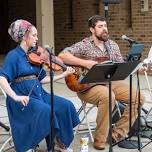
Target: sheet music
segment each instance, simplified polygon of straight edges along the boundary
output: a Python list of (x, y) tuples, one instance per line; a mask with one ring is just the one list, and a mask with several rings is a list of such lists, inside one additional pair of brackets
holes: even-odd
[(138, 71), (143, 65), (143, 62), (142, 62), (138, 64), (136, 68), (132, 71), (131, 75)]
[(144, 59), (143, 63), (145, 64), (152, 63), (152, 45), (148, 54), (148, 57), (145, 59)]
[(108, 61), (104, 61), (100, 64), (105, 64), (114, 63), (110, 60), (106, 60)]

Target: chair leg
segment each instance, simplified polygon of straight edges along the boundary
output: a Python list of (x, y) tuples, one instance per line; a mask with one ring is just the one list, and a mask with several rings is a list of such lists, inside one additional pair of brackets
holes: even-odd
[(84, 115), (86, 122), (89, 132), (91, 139), (92, 142), (94, 142), (94, 140), (90, 126), (90, 124), (88, 120), (86, 109), (86, 104), (85, 106), (83, 102), (82, 106), (83, 106)]
[[(94, 140), (91, 128), (90, 124), (88, 120), (88, 113), (96, 106), (94, 105), (87, 110), (86, 109), (86, 103), (82, 101), (81, 100), (82, 104), (82, 105), (79, 109), (77, 113), (78, 113), (79, 116), (82, 111), (83, 111), (84, 116), (82, 117), (84, 118), (82, 118), (80, 123), (75, 131), (75, 133), (76, 135), (79, 130), (79, 128), (81, 124), (85, 119), (86, 123), (89, 133), (90, 137), (92, 142), (94, 142)], [(117, 111), (120, 119), (121, 118), (121, 114), (122, 115), (120, 110), (119, 105), (117, 101), (115, 101), (116, 107), (115, 111), (113, 111), (112, 116), (114, 116)]]
[(94, 106), (90, 107), (86, 112), (86, 103), (82, 101), (82, 105), (79, 109), (77, 113), (78, 113), (79, 116), (80, 114), (83, 110), (84, 115), (83, 118), (82, 118), (80, 123), (77, 127), (74, 134), (75, 135), (78, 133), (79, 129), (79, 128), (81, 124), (85, 119), (87, 126), (87, 127), (89, 131), (90, 139), (91, 137), (91, 142), (94, 142), (94, 140), (91, 129), (90, 124), (88, 120), (87, 114), (92, 110)]
[[(150, 96), (151, 100), (152, 98), (152, 89), (150, 85), (149, 79), (146, 71), (144, 71), (144, 73), (148, 87), (149, 92)], [(147, 113), (146, 111), (146, 119), (147, 119), (152, 110), (152, 109), (151, 107)]]
[(152, 91), (149, 80), (148, 76), (146, 71), (144, 71), (145, 76), (148, 87), (148, 89), (150, 94), (151, 100), (152, 98)]
[[(0, 149), (0, 152), (2, 152), (8, 143), (12, 140), (12, 136), (10, 136), (3, 144)], [(14, 148), (14, 146), (10, 146), (12, 147), (6, 148), (9, 149)]]

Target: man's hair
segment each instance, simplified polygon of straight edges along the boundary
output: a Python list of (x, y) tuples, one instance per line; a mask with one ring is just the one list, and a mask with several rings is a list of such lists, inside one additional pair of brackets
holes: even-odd
[(105, 17), (99, 15), (95, 15), (91, 17), (88, 19), (88, 25), (90, 29), (90, 27), (94, 28), (95, 27), (97, 22), (100, 21), (106, 21)]

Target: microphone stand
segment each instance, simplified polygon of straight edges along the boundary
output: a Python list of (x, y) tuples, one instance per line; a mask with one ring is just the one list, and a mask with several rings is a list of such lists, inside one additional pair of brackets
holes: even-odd
[[(133, 136), (133, 134), (129, 134), (127, 138), (122, 141), (118, 142), (118, 146), (124, 148), (131, 149), (135, 149), (139, 148), (137, 149), (141, 152), (141, 148), (142, 146), (141, 142), (140, 127), (140, 120), (141, 108), (140, 97), (139, 78), (138, 69), (137, 72), (137, 83), (138, 89), (137, 87), (138, 93), (138, 105), (137, 109), (138, 113), (138, 126), (137, 133), (138, 141), (129, 139)], [(132, 113), (132, 73), (130, 76), (130, 101), (129, 105), (130, 103), (130, 108), (129, 115), (130, 113), (129, 122), (129, 133), (131, 133), (132, 125), (132, 117), (131, 119)], [(132, 56), (132, 57), (128, 59), (131, 61), (139, 60), (139, 56), (138, 59), (136, 56)], [(133, 44), (134, 43), (130, 43), (130, 48)]]
[(48, 50), (50, 61), (49, 59), (50, 63), (50, 87), (51, 101), (51, 115), (50, 126), (51, 124), (50, 136), (51, 144), (52, 152), (54, 152), (54, 146), (55, 142), (54, 144), (55, 135), (54, 122), (54, 99), (53, 84), (53, 77), (52, 62), (52, 55)]
[(104, 3), (104, 7), (105, 17), (107, 21), (108, 24), (108, 3)]

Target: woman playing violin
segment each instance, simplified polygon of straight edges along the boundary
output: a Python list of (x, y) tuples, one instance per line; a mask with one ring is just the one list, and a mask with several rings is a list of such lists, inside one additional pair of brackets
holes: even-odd
[[(46, 75), (46, 73), (41, 65), (34, 65), (29, 62), (27, 56), (28, 50), (36, 45), (38, 39), (37, 34), (37, 29), (32, 24), (27, 21), (23, 20), (17, 20), (11, 24), (8, 30), (8, 32), (14, 41), (18, 43), (17, 47), (9, 51), (6, 57), (2, 68), (0, 72), (0, 84), (3, 89), (7, 94), (7, 99), (6, 101), (9, 119), (12, 131), (13, 139), (15, 146), (17, 152), (24, 152), (35, 148), (39, 142), (45, 138), (46, 139), (47, 147), (48, 151), (51, 151), (50, 131), (51, 111), (51, 107), (50, 103), (51, 95), (42, 88), (42, 83), (50, 83), (50, 77)], [(58, 96), (54, 95), (55, 124), (54, 125), (55, 129), (56, 143), (55, 148), (62, 152), (72, 152), (72, 149), (68, 148), (73, 139), (73, 128), (79, 123), (79, 119), (76, 112), (74, 105), (68, 100)], [(54, 76), (54, 80), (62, 78), (69, 74), (74, 72), (72, 68), (67, 68), (67, 70), (62, 74), (58, 76)]]

